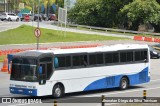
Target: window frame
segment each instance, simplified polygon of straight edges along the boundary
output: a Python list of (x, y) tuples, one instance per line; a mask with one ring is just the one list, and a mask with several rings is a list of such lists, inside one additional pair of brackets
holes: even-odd
[[(55, 70), (65, 70), (70, 69), (85, 68), (96, 67), (105, 66), (120, 65), (129, 64), (144, 63), (149, 62), (149, 58), (148, 49), (146, 48), (142, 49), (127, 49), (115, 51), (107, 51), (97, 52), (93, 52), (85, 53), (87, 52), (79, 53), (75, 53), (61, 54), (57, 54), (53, 57), (68, 56), (72, 57), (71, 58), (70, 60), (71, 62), (71, 66), (69, 67), (62, 67), (56, 68), (54, 67)], [(81, 55), (86, 55), (87, 57), (87, 66), (79, 65), (81, 66), (73, 66), (73, 56), (83, 56)], [(89, 57), (90, 54), (94, 54), (95, 55), (99, 54), (103, 54), (103, 64), (96, 64), (90, 65), (89, 60), (90, 62)], [(144, 60), (136, 61), (135, 60), (135, 52), (138, 52), (136, 51), (141, 51), (139, 52), (146, 51), (147, 53), (147, 61), (145, 62)], [(117, 53), (118, 55), (118, 60), (117, 62), (107, 63), (106, 64), (105, 55), (108, 54), (114, 54), (112, 53)], [(132, 61), (121, 62), (120, 55), (122, 53), (129, 53), (127, 52), (132, 52)], [(127, 61), (127, 56), (126, 59)], [(97, 59), (97, 56), (96, 57)], [(112, 60), (113, 62), (113, 59)]]
[[(53, 56), (51, 55), (47, 55), (49, 56), (41, 56), (43, 57), (39, 58), (38, 63), (39, 61), (38, 66), (39, 68), (40, 66), (40, 65), (44, 64), (45, 66), (45, 70), (46, 74), (45, 72), (46, 76), (45, 74), (46, 78), (45, 76), (46, 80), (49, 80), (54, 72), (53, 65)], [(47, 75), (49, 70), (48, 69), (47, 64), (52, 64), (51, 70), (49, 71), (52, 71), (48, 77)], [(44, 58), (51, 58), (51, 60), (49, 61), (42, 61), (40, 60)], [(40, 77), (38, 72), (38, 79)]]

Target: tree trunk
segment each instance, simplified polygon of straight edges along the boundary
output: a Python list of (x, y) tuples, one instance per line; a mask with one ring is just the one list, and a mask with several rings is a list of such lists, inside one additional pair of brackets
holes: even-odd
[(152, 24), (151, 24), (154, 28), (156, 33), (159, 33), (160, 31), (160, 25)]

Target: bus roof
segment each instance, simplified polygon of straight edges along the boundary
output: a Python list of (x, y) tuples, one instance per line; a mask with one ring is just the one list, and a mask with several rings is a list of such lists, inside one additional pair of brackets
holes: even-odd
[(102, 46), (87, 48), (80, 48), (64, 49), (60, 49), (54, 48), (50, 50), (31, 50), (18, 53), (13, 56), (17, 57), (21, 57), (23, 56), (32, 57), (38, 57), (42, 55), (43, 54), (62, 54), (77, 53), (85, 53), (98, 52), (113, 51), (125, 50), (134, 49), (144, 49), (148, 48), (148, 45), (146, 44), (116, 44), (118, 45)]
[(98, 52), (113, 51), (125, 50), (134, 49), (144, 49), (148, 48), (148, 45), (146, 44), (116, 44), (118, 45), (103, 46), (94, 47), (88, 48), (81, 48), (67, 49), (54, 49), (51, 51), (55, 54), (61, 54), (76, 53), (85, 53)]
[(40, 50), (30, 50), (28, 51), (20, 52), (13, 55), (13, 57), (22, 58), (22, 57), (26, 57), (37, 58), (41, 56), (48, 55), (53, 55), (53, 51), (45, 50), (46, 51), (42, 50), (44, 51)]

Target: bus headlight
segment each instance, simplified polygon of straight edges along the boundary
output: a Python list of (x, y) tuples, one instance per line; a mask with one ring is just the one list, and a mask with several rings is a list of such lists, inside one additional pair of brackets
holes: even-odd
[(10, 91), (14, 91), (14, 89), (10, 89)]
[(32, 93), (32, 91), (27, 91), (30, 93)]

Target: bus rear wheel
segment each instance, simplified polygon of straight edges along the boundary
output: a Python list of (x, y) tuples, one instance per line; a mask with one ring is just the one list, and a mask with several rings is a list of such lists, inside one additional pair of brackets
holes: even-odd
[(129, 82), (127, 78), (125, 77), (123, 77), (120, 81), (120, 89), (123, 90), (127, 89), (129, 86)]
[(62, 97), (64, 94), (64, 89), (60, 84), (56, 84), (53, 88), (53, 95), (52, 93), (53, 97), (58, 98)]

